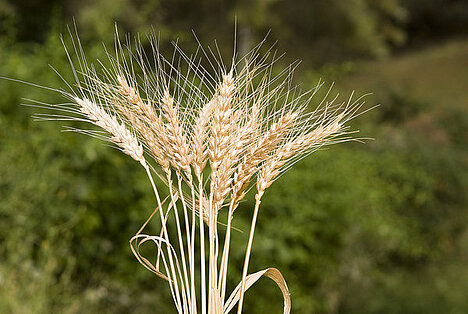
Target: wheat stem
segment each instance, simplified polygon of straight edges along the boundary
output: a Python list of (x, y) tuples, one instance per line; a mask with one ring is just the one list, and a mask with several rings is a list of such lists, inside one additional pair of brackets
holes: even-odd
[(180, 223), (179, 219), (179, 215), (176, 202), (176, 198), (172, 186), (171, 170), (166, 174), (166, 178), (168, 182), (170, 196), (171, 196), (172, 205), (174, 209), (174, 213), (176, 224), (178, 238), (180, 254), (181, 254), (181, 258), (183, 273), (183, 278), (181, 281), (183, 300), (184, 298), (184, 309), (187, 310), (187, 303), (189, 302), (187, 299), (190, 294), (188, 288), (189, 290), (187, 271), (185, 252), (182, 235)]
[(251, 224), (250, 231), (247, 248), (246, 250), (244, 262), (243, 269), (241, 284), (240, 295), (238, 305), (238, 309), (237, 314), (242, 314), (242, 309), (245, 291), (245, 287), (249, 261), (253, 242), (254, 235), (257, 219), (259, 208), (261, 202), (261, 198), (263, 195), (263, 191), (258, 191), (255, 197), (256, 201), (253, 215)]
[(199, 189), (199, 221), (200, 243), (200, 257), (201, 263), (200, 261), (201, 289), (201, 298), (202, 314), (206, 314), (206, 289), (205, 258), (206, 260), (205, 253), (205, 242), (203, 212), (203, 205), (204, 207), (203, 200), (203, 174), (198, 175)]
[(221, 299), (224, 303), (225, 296), (227, 272), (229, 255), (231, 233), (233, 213), (235, 208), (235, 199), (231, 199), (229, 206), (228, 215), (228, 220), (226, 230), (225, 240), (222, 257), (220, 269), (220, 274), (218, 286), (221, 287)]
[[(188, 260), (190, 276), (190, 283), (192, 283), (193, 265), (193, 258), (191, 254), (192, 251), (191, 246), (192, 241), (190, 233), (190, 224), (189, 226), (187, 207), (182, 187), (182, 178), (180, 173), (176, 172), (178, 182), (178, 186), (180, 197), (182, 203), (185, 226), (186, 236), (187, 248)], [(193, 303), (194, 305), (193, 294), (194, 292), (192, 288), (192, 284), (188, 285), (187, 282), (187, 291), (189, 300), (190, 308), (190, 313), (193, 313)]]
[(209, 222), (209, 269), (208, 302), (208, 313), (210, 314), (212, 313), (215, 284), (213, 281), (216, 275), (214, 274), (216, 266), (216, 261), (214, 261), (214, 231), (213, 222), (214, 218), (213, 201), (213, 194), (214, 193), (210, 192), (209, 209), (209, 218), (208, 216)]
[(159, 208), (161, 208), (159, 212), (162, 225), (163, 234), (167, 244), (166, 247), (168, 254), (172, 275), (172, 282), (170, 282), (171, 285), (174, 284), (174, 289), (176, 292), (176, 297), (177, 301), (176, 304), (179, 309), (182, 307), (180, 296), (180, 290), (179, 292), (178, 282), (175, 270), (174, 263), (172, 256), (172, 252), (170, 250), (168, 243), (170, 243), (169, 236), (168, 234), (162, 209), (162, 205), (159, 195), (158, 189), (157, 189), (148, 166), (144, 166), (145, 169), (151, 183), (157, 202)]
[(197, 313), (197, 301), (196, 297), (195, 278), (195, 240), (196, 232), (195, 234), (196, 228), (196, 216), (195, 212), (196, 208), (196, 203), (195, 188), (193, 184), (193, 178), (191, 175), (188, 179), (188, 184), (191, 190), (192, 204), (191, 239), (190, 249), (191, 251), (192, 264), (190, 278), (191, 276), (191, 282), (192, 302), (193, 313)]

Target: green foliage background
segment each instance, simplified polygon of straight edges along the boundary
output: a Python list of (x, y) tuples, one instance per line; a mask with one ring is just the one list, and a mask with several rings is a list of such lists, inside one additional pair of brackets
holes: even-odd
[[(238, 49), (244, 52), (271, 30), (267, 44), (278, 40), (278, 51), (287, 53), (280, 66), (298, 58), (304, 60), (296, 79), (306, 87), (313, 87), (319, 78), (335, 82), (344, 99), (353, 88), (360, 94), (373, 91), (367, 102), (382, 105), (354, 122), (362, 135), (376, 138), (363, 144), (349, 143), (318, 152), (300, 162), (271, 187), (264, 198), (254, 245), (251, 271), (271, 266), (281, 269), (292, 292), (293, 313), (468, 313), (468, 228), (468, 90), (468, 38), (468, 6), (465, 1), (377, 0), (287, 1), (283, 0), (195, 1), (129, 1), (123, 0), (69, 1), (0, 0), (0, 75), (58, 88), (66, 88), (49, 64), (69, 79), (71, 74), (59, 37), (74, 16), (86, 51), (90, 57), (104, 57), (101, 42), (112, 43), (115, 20), (122, 32), (147, 32), (153, 28), (161, 34), (163, 51), (170, 52), (170, 41), (178, 37), (180, 45), (189, 51), (195, 47), (192, 28), (204, 44), (217, 39), (224, 57), (229, 60), (232, 47), (235, 17), (238, 24)], [(62, 132), (59, 123), (33, 123), (31, 115), (38, 110), (19, 105), (26, 98), (52, 103), (63, 102), (55, 93), (0, 79), (0, 313), (174, 313), (166, 285), (138, 264), (130, 252), (128, 241), (154, 208), (150, 188), (141, 169), (127, 157), (90, 138)], [(263, 279), (247, 293), (246, 313), (281, 313), (280, 291), (267, 279)], [(252, 205), (251, 198), (237, 212), (236, 227), (244, 231), (233, 244), (230, 287), (238, 281)]]

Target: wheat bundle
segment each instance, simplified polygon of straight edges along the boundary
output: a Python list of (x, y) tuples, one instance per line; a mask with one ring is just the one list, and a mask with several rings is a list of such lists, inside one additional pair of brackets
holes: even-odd
[[(258, 213), (265, 190), (299, 159), (324, 146), (353, 139), (346, 123), (358, 114), (364, 102), (359, 98), (341, 103), (325, 100), (314, 110), (309, 109), (309, 104), (321, 84), (303, 93), (292, 84), (293, 65), (274, 75), (272, 69), (277, 64), (273, 53), (260, 54), (260, 44), (242, 58), (234, 58), (228, 68), (214, 57), (204, 54), (214, 69), (206, 70), (194, 55), (189, 58), (176, 46), (175, 51), (180, 58), (165, 59), (159, 51), (156, 38), (151, 37), (152, 57), (148, 58), (138, 40), (135, 47), (124, 45), (117, 39), (115, 55), (109, 54), (110, 66), (98, 74), (93, 66), (87, 64), (78, 38), (74, 38), (74, 51), (68, 54), (76, 80), (76, 89), (62, 94), (71, 100), (70, 104), (50, 107), (67, 113), (65, 119), (73, 119), (92, 123), (104, 131), (72, 130), (108, 140), (144, 167), (156, 197), (156, 209), (130, 242), (133, 253), (142, 265), (168, 282), (176, 308), (179, 313), (229, 313), (237, 304), (237, 313), (241, 313), (245, 293), (262, 275), (273, 279), (281, 289), (284, 300), (284, 313), (290, 313), (291, 303), (288, 286), (278, 269), (271, 268), (248, 275), (248, 270)], [(252, 189), (256, 195), (242, 273), (239, 283), (229, 296), (226, 295), (229, 257), (235, 210), (242, 199)], [(139, 248), (149, 241), (157, 246), (157, 259), (152, 261), (141, 254)], [(159, 216), (160, 231), (157, 235), (142, 234), (143, 230), (150, 220)], [(167, 186), (170, 194), (162, 201), (153, 178), (156, 174)], [(148, 59), (154, 60), (154, 64), (147, 64)], [(227, 220), (220, 218), (224, 212)], [(48, 117), (58, 119), (57, 114)]]

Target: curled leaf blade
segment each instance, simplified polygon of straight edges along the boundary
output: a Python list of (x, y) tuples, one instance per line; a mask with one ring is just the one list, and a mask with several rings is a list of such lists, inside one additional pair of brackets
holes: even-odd
[[(245, 292), (263, 276), (265, 276), (273, 280), (277, 284), (281, 291), (283, 296), (284, 305), (283, 310), (283, 314), (289, 314), (291, 309), (291, 300), (289, 290), (287, 286), (286, 282), (283, 276), (279, 270), (275, 268), (268, 268), (246, 276)], [(228, 299), (224, 305), (224, 314), (229, 313), (239, 301), (241, 284), (240, 282), (233, 291)]]

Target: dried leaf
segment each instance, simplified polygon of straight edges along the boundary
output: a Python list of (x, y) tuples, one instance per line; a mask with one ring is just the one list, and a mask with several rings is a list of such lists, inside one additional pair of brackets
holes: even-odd
[[(251, 274), (246, 277), (246, 281), (245, 290), (246, 291), (256, 282), (260, 279), (263, 275), (273, 280), (278, 286), (280, 288), (283, 295), (284, 305), (283, 314), (289, 314), (291, 309), (291, 302), (289, 290), (287, 286), (286, 282), (284, 278), (279, 270), (275, 268), (267, 268), (267, 269)], [(239, 302), (241, 283), (239, 283), (230, 296), (226, 302), (224, 306), (224, 314), (229, 313), (232, 308)]]

